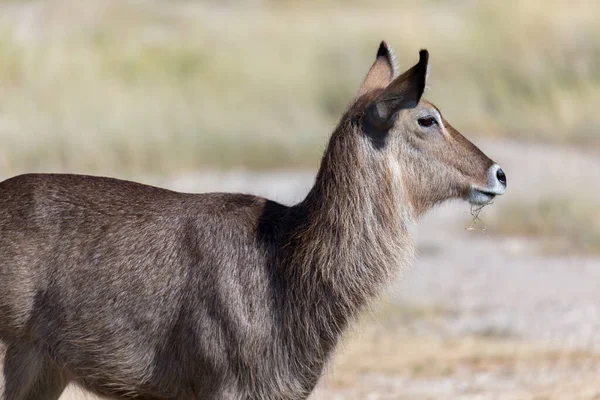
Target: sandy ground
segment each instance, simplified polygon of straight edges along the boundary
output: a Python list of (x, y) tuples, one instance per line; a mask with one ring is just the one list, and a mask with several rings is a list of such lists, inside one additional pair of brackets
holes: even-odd
[[(518, 238), (504, 238), (493, 235), (493, 226), (488, 226), (486, 232), (467, 230), (470, 209), (467, 204), (455, 203), (438, 208), (424, 219), (418, 229), (419, 256), (414, 266), (404, 271), (372, 315), (367, 315), (344, 343), (313, 398), (324, 399), (600, 399), (600, 259), (580, 256), (549, 257), (540, 252), (537, 242)], [(486, 140), (478, 143), (483, 150), (503, 166), (508, 178), (507, 194), (498, 203), (510, 198), (527, 200), (563, 194), (585, 195), (600, 205), (600, 178), (600, 158), (595, 155), (548, 146)], [(146, 179), (151, 183), (183, 191), (238, 191), (259, 194), (287, 203), (300, 200), (310, 187), (315, 172), (248, 173), (233, 172), (195, 175), (166, 180)], [(68, 391), (62, 399), (83, 398), (79, 392)]]

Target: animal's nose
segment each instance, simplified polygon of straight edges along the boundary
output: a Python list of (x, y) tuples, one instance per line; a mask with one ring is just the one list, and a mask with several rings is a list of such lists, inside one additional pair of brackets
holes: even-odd
[(487, 186), (485, 189), (486, 192), (491, 193), (495, 195), (501, 195), (505, 193), (506, 187), (506, 176), (502, 169), (497, 164), (493, 164), (488, 170), (487, 175)]
[(496, 177), (499, 182), (505, 187), (507, 186), (507, 182), (505, 173), (504, 172), (500, 167), (496, 172)]

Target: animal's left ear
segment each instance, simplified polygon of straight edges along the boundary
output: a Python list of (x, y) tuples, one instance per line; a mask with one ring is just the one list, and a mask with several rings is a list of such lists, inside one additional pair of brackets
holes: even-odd
[(403, 109), (413, 108), (417, 106), (425, 89), (428, 70), (428, 50), (421, 50), (419, 54), (419, 62), (394, 80), (387, 87), (371, 104), (367, 109), (367, 117), (369, 122), (380, 129), (388, 129), (393, 125), (397, 112)]
[(396, 58), (391, 47), (389, 47), (385, 41), (382, 41), (378, 49), (375, 61), (369, 71), (358, 93), (357, 97), (358, 97), (374, 89), (383, 89), (389, 85), (397, 74)]

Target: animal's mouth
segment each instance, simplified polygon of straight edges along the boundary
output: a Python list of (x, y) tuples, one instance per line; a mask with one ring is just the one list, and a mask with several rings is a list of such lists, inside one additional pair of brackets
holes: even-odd
[(474, 205), (484, 205), (490, 203), (499, 193), (483, 190), (472, 187), (467, 200)]
[(498, 195), (504, 194), (506, 189), (506, 175), (498, 165), (494, 163), (488, 170), (487, 184), (485, 188), (478, 187), (475, 185), (471, 185), (467, 199), (472, 205), (484, 205), (489, 203)]
[(484, 205), (489, 203), (498, 195), (504, 194), (506, 186), (499, 184), (489, 188), (482, 189), (475, 186), (471, 186), (467, 200), (474, 205)]

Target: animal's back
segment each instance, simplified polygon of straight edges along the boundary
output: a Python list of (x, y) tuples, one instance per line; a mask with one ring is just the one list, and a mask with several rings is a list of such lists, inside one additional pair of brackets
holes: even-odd
[[(268, 204), (283, 211), (283, 206), (253, 196), (233, 194), (183, 194), (135, 183), (107, 178), (70, 175), (32, 175), (19, 176), (0, 183), (0, 339), (26, 338), (49, 352), (54, 360), (75, 376), (87, 376), (82, 383), (110, 394), (173, 395), (177, 389), (181, 399), (188, 393), (209, 395), (218, 389), (220, 380), (230, 377), (232, 357), (243, 361), (244, 354), (231, 354), (235, 344), (267, 340), (270, 314), (269, 271), (265, 268), (268, 246), (258, 245), (261, 215)], [(194, 382), (202, 382), (205, 387), (195, 387)]]

